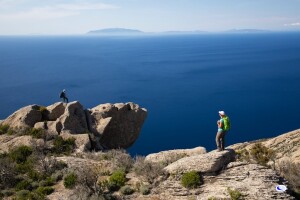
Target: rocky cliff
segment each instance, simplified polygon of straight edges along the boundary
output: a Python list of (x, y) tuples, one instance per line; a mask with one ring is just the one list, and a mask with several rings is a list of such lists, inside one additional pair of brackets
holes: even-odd
[(1, 143), (0, 147), (0, 151), (6, 151), (22, 143), (27, 144), (35, 142), (42, 143), (41, 139), (33, 139), (29, 137), (20, 136), (20, 133), (26, 132), (30, 129), (42, 130), (45, 133), (46, 141), (50, 140), (59, 135), (65, 139), (68, 138), (75, 138), (77, 151), (81, 151), (100, 150), (118, 148), (127, 148), (131, 146), (138, 137), (147, 115), (147, 110), (139, 107), (139, 105), (132, 103), (102, 104), (90, 109), (84, 109), (82, 105), (77, 101), (66, 104), (59, 102), (47, 107), (36, 105), (30, 105), (20, 109), (12, 114), (8, 118), (1, 121), (0, 125), (5, 126), (9, 126), (11, 130), (19, 134), (10, 134), (10, 136), (1, 136), (0, 139)]
[[(300, 130), (293, 131), (274, 138), (231, 145), (221, 152), (213, 151), (208, 152), (202, 147), (164, 151), (151, 154), (145, 157), (138, 156), (133, 158), (122, 149), (131, 146), (137, 138), (147, 114), (146, 110), (133, 103), (102, 104), (91, 109), (85, 109), (78, 101), (67, 104), (57, 103), (47, 107), (33, 105), (22, 108), (14, 113), (6, 119), (0, 122), (0, 176), (0, 198), (9, 199), (49, 199), (53, 200), (78, 199), (104, 199), (171, 200), (256, 199), (299, 199), (300, 183)], [(289, 189), (281, 192), (275, 189), (279, 185), (284, 185)], [(69, 151), (67, 144), (73, 141), (76, 149)], [(93, 149), (102, 151), (89, 151)]]

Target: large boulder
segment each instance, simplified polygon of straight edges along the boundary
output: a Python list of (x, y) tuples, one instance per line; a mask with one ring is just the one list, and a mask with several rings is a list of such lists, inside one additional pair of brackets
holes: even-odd
[(8, 124), (10, 127), (15, 128), (22, 128), (33, 127), (35, 123), (42, 121), (42, 114), (40, 110), (40, 106), (36, 105), (31, 105), (24, 107), (15, 112), (7, 118), (4, 120), (3, 120), (1, 124)]
[(166, 151), (162, 151), (158, 153), (156, 153), (150, 154), (146, 156), (145, 161), (157, 163), (171, 163), (176, 161), (182, 158), (192, 156), (198, 155), (206, 153), (206, 149), (203, 147), (195, 147), (197, 148), (189, 149), (179, 149)]
[(48, 115), (48, 120), (50, 121), (54, 121), (58, 119), (58, 118), (64, 114), (66, 106), (67, 105), (61, 102), (58, 102), (54, 104), (47, 107)]
[(59, 117), (56, 121), (57, 126), (58, 128), (58, 132), (65, 130), (69, 131), (72, 134), (78, 134), (85, 133), (89, 132), (88, 129), (86, 117), (85, 112), (82, 105), (77, 101), (73, 101), (75, 102), (68, 103), (65, 109), (64, 114)]
[(217, 172), (225, 167), (229, 163), (234, 160), (235, 156), (235, 152), (234, 151), (230, 149), (226, 149), (226, 150), (220, 152), (214, 151), (204, 154), (187, 157), (180, 159), (164, 168), (165, 170), (171, 174), (180, 174), (192, 171), (195, 171), (205, 173), (212, 173)]
[(138, 137), (145, 119), (147, 115), (147, 109), (141, 108), (136, 104), (132, 103), (118, 103), (116, 104), (102, 104), (87, 111), (88, 121), (90, 131), (94, 134), (97, 143), (96, 146), (100, 146), (107, 149), (118, 148), (128, 148), (135, 142)]
[(89, 151), (91, 150), (91, 142), (88, 134), (71, 134), (66, 131), (65, 131), (60, 134), (60, 136), (65, 140), (66, 140), (70, 138), (74, 138), (75, 140), (76, 150), (75, 148), (76, 153), (79, 153)]

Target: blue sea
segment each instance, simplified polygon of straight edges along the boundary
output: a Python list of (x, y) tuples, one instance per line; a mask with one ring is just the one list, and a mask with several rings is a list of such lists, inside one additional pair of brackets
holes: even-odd
[(226, 137), (226, 145), (258, 139), (273, 137), (292, 130), (300, 128), (299, 118), (300, 110), (299, 102), (300, 98), (300, 33), (266, 33), (262, 34), (222, 34), (162, 36), (157, 35), (128, 37), (56, 36), (0, 36), (0, 119), (3, 119), (19, 108), (31, 104), (49, 105), (60, 100), (59, 95), (60, 91), (65, 88), (71, 101), (78, 100), (88, 109), (102, 103), (131, 102), (137, 103), (148, 110), (148, 116), (137, 141), (128, 151), (133, 155), (143, 155), (164, 150), (202, 146), (210, 150), (215, 149), (216, 122), (219, 118), (218, 111), (223, 109), (231, 119), (232, 128)]

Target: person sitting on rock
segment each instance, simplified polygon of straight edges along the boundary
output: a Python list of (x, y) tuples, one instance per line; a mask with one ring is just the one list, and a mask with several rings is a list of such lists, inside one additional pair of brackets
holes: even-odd
[(218, 151), (222, 151), (224, 150), (225, 142), (225, 136), (227, 132), (230, 128), (230, 121), (228, 117), (229, 116), (226, 116), (224, 111), (219, 111), (219, 115), (221, 119), (217, 121), (218, 129), (218, 131), (216, 137), (216, 142), (218, 150)]
[(64, 88), (63, 90), (60, 94), (60, 98), (64, 100), (62, 101), (68, 103), (68, 99), (66, 95), (66, 91)]

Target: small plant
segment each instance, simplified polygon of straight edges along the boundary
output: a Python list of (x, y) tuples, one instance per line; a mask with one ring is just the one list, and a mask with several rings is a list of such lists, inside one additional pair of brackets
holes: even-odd
[(242, 195), (238, 190), (227, 188), (228, 194), (229, 192), (230, 198), (232, 200), (238, 200), (242, 198)]
[(37, 188), (35, 192), (41, 196), (48, 195), (54, 192), (54, 189), (51, 187), (47, 187), (49, 186), (45, 187), (41, 187)]
[(44, 130), (42, 129), (41, 129), (30, 128), (26, 130), (25, 135), (29, 135), (33, 137), (34, 138), (41, 139), (45, 138), (46, 134)]
[(208, 200), (217, 200), (217, 198), (213, 197), (209, 197)]
[(13, 159), (12, 160), (19, 164), (23, 164), (32, 153), (33, 151), (31, 147), (25, 146), (21, 146), (17, 148), (11, 152), (10, 152), (9, 156)]
[(125, 185), (126, 180), (126, 176), (125, 172), (124, 172), (120, 170), (116, 171), (111, 175), (109, 179), (109, 183), (110, 189), (115, 190), (116, 190)]
[(162, 164), (158, 163), (153, 163), (145, 161), (145, 157), (138, 156), (137, 158), (136, 156), (135, 162), (133, 168), (133, 170), (137, 175), (145, 177), (147, 180), (148, 181), (151, 183), (158, 177), (164, 174), (163, 168), (165, 167)]
[(9, 131), (10, 128), (9, 125), (5, 124), (1, 125), (0, 126), (0, 135), (5, 134)]
[(250, 154), (252, 157), (257, 163), (261, 165), (266, 166), (269, 161), (273, 159), (274, 159), (275, 155), (274, 151), (270, 149), (269, 149), (260, 143), (256, 143), (250, 150)]
[(151, 191), (149, 186), (145, 185), (141, 185), (139, 188), (139, 190), (142, 195), (146, 195), (150, 194)]
[(181, 179), (181, 184), (186, 188), (196, 188), (201, 184), (200, 179), (200, 178), (199, 174), (195, 171), (190, 171), (192, 172), (188, 172), (184, 174), (183, 175)]
[(31, 184), (32, 183), (28, 181), (28, 180), (23, 180), (17, 184), (15, 188), (17, 189), (15, 190), (31, 190), (32, 189)]
[(132, 187), (126, 185), (126, 186), (121, 187), (120, 192), (124, 195), (130, 195), (134, 193), (134, 189), (130, 188)]
[(41, 107), (40, 105), (38, 110), (41, 112), (42, 116), (42, 119), (47, 119), (48, 117), (49, 112), (46, 107), (42, 106)]
[(54, 146), (52, 150), (54, 153), (59, 154), (64, 154), (68, 155), (73, 152), (73, 151), (75, 147), (75, 138), (69, 138), (65, 140), (60, 136), (58, 136), (54, 141)]
[(75, 173), (71, 173), (67, 175), (64, 179), (64, 185), (65, 187), (71, 189), (69, 188), (74, 188), (75, 184), (76, 186), (77, 179), (77, 175)]

